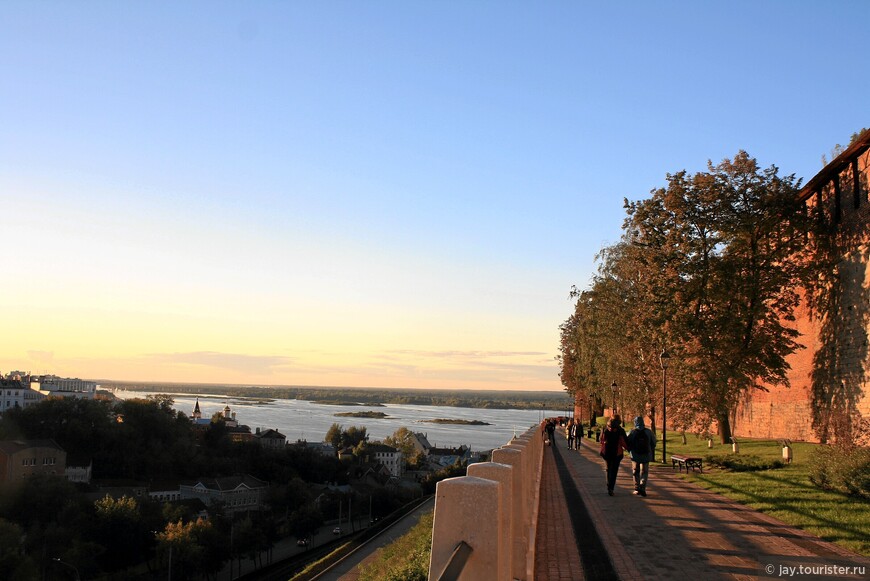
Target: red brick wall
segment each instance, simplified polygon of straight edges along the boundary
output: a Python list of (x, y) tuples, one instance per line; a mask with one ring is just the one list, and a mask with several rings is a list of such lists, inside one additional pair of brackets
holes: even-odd
[[(870, 239), (868, 231), (870, 214), (870, 149), (856, 156), (846, 156), (856, 160), (859, 178), (859, 207), (855, 208), (853, 166), (847, 158), (827, 176), (824, 171), (809, 183), (813, 193), (807, 204), (813, 208), (821, 202), (826, 220), (833, 220), (837, 225), (842, 259), (838, 267), (843, 285), (840, 312), (832, 315), (839, 318), (836, 352), (838, 357), (837, 370), (840, 375), (856, 378), (861, 391), (855, 418), (870, 418), (870, 390), (868, 384), (870, 361), (867, 339), (870, 329)], [(820, 322), (812, 319), (805, 307), (798, 313), (797, 328), (802, 334), (801, 343), (806, 346), (787, 360), (792, 368), (789, 374), (790, 388), (768, 386), (769, 391), (755, 390), (746, 397), (736, 413), (733, 429), (735, 436), (819, 441), (812, 427), (812, 380), (813, 358), (820, 345), (819, 338)], [(839, 205), (834, 180), (839, 179)]]

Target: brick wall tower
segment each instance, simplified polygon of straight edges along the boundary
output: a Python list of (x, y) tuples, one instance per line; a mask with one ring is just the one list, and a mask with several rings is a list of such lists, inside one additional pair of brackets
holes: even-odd
[(867, 131), (808, 182), (800, 194), (811, 216), (816, 217), (824, 234), (808, 241), (820, 267), (821, 291), (813, 293), (812, 301), (806, 301), (797, 314), (796, 328), (802, 333), (801, 342), (806, 348), (789, 357), (791, 388), (767, 386), (768, 391), (754, 390), (745, 397), (734, 418), (733, 431), (736, 436), (759, 438), (782, 438), (811, 441), (833, 441), (839, 438), (852, 438), (865, 445), (870, 421), (870, 391), (868, 387), (870, 362), (870, 219), (870, 136)]

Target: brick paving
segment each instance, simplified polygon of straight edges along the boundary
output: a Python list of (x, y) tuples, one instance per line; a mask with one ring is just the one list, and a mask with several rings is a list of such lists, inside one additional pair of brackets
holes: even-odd
[[(603, 462), (598, 456), (596, 444), (585, 439), (580, 451), (568, 450), (564, 438), (557, 438), (557, 450), (589, 516), (589, 529), (596, 531), (618, 579), (710, 579), (749, 580), (788, 577), (782, 567), (808, 566), (823, 574), (793, 575), (794, 579), (870, 579), (870, 560), (697, 486), (676, 476), (668, 466), (652, 464), (646, 498), (632, 495), (633, 483), (627, 458), (623, 463), (613, 498), (607, 495)], [(572, 579), (584, 579), (582, 573), (576, 573), (563, 553), (572, 542), (552, 543), (549, 536), (566, 530), (563, 520), (571, 509), (562, 495), (560, 507), (558, 491), (563, 493), (553, 454), (547, 453), (544, 461), (535, 569), (537, 581)], [(829, 574), (832, 566), (864, 567), (864, 575)], [(592, 531), (581, 528), (579, 535), (587, 535)], [(587, 573), (585, 579), (600, 578)]]
[(580, 581), (585, 579), (579, 551), (576, 542), (570, 515), (566, 507), (565, 495), (552, 451), (548, 448), (545, 452), (543, 459), (539, 514), (535, 548), (535, 579), (554, 581)]

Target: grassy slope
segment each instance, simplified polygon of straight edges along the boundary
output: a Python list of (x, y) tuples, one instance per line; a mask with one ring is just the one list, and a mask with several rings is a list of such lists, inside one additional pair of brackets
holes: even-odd
[[(704, 474), (692, 473), (684, 477), (701, 486), (770, 515), (775, 518), (866, 556), (870, 556), (870, 502), (842, 494), (821, 490), (809, 481), (809, 459), (816, 444), (793, 443), (793, 462), (783, 468), (753, 472), (731, 472), (705, 466)], [(714, 447), (709, 450), (705, 441), (689, 435), (685, 445), (681, 443), (680, 436), (668, 433), (668, 454), (683, 453), (702, 456), (711, 455), (721, 456), (733, 454), (731, 446), (714, 443)], [(752, 455), (767, 459), (782, 459), (782, 450), (777, 440), (739, 440), (739, 456)]]
[(427, 580), (432, 537), (433, 513), (421, 515), (419, 522), (407, 533), (380, 551), (377, 558), (369, 565), (364, 568), (358, 581), (423, 581)]

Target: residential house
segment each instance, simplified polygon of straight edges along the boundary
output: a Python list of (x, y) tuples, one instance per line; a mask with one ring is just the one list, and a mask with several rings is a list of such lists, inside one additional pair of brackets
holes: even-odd
[(253, 437), (255, 442), (267, 449), (280, 450), (285, 448), (286, 444), (286, 436), (274, 429), (261, 430), (261, 428), (256, 428), (256, 432)]
[(410, 439), (411, 443), (416, 451), (424, 455), (428, 455), (430, 449), (433, 447), (428, 440), (427, 434), (416, 432), (412, 432)]
[(260, 510), (263, 506), (264, 497), (268, 486), (266, 482), (249, 475), (239, 475), (230, 477), (212, 478), (202, 478), (192, 483), (178, 485), (182, 499), (198, 499), (208, 506), (219, 504), (223, 505), (227, 514), (239, 512)]
[(43, 400), (46, 396), (38, 391), (30, 389), (29, 377), (25, 376), (25, 379), (7, 377), (5, 378), (0, 378), (0, 414), (10, 409), (17, 408), (23, 409), (28, 407)]
[[(297, 440), (295, 445), (301, 447), (309, 449), (318, 453), (324, 456), (333, 458), (337, 455), (335, 447), (331, 444), (324, 442), (308, 442), (305, 440)], [(352, 449), (348, 448), (350, 454), (352, 455)]]
[(38, 474), (63, 475), (66, 467), (66, 452), (53, 440), (47, 439), (39, 440), (12, 440), (0, 441), (0, 484), (11, 484), (18, 483), (30, 476)]
[(461, 446), (457, 448), (430, 448), (427, 458), (427, 462), (430, 468), (435, 470), (449, 466), (461, 462), (469, 460), (471, 456), (470, 449), (466, 446)]
[(403, 453), (397, 449), (382, 443), (375, 442), (373, 443), (368, 443), (365, 448), (365, 453), (369, 461), (373, 461), (384, 465), (389, 471), (391, 475), (397, 478), (401, 478), (404, 467)]

